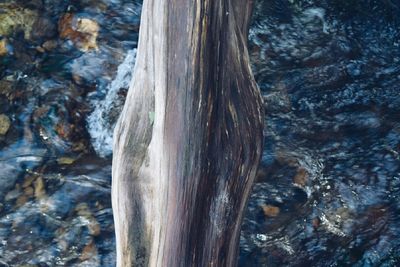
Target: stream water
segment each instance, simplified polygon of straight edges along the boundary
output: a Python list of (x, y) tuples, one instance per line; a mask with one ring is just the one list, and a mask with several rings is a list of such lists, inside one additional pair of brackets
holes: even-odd
[[(259, 0), (256, 6), (249, 37), (250, 53), (254, 72), (265, 101), (265, 147), (261, 165), (244, 220), (240, 244), (239, 266), (400, 266), (400, 2), (393, 0), (263, 0)], [(115, 266), (115, 244), (110, 197), (112, 128), (123, 104), (135, 60), (141, 3), (134, 0), (30, 0), (2, 0), (0, 7), (0, 266)]]

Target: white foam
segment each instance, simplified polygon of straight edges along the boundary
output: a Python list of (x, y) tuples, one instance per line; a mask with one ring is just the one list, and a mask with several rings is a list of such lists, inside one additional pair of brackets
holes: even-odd
[(131, 81), (136, 57), (136, 48), (128, 52), (123, 62), (118, 68), (115, 79), (108, 85), (105, 98), (101, 100), (93, 100), (91, 103), (95, 110), (88, 116), (87, 120), (88, 130), (91, 136), (92, 144), (98, 155), (104, 157), (111, 155), (112, 151), (112, 139), (115, 122), (110, 122), (109, 115), (115, 104), (118, 100), (118, 92), (123, 88), (128, 88)]

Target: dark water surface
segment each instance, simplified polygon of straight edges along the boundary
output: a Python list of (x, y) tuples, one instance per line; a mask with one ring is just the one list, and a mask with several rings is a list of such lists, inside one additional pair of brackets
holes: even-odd
[[(249, 39), (253, 69), (265, 101), (265, 146), (262, 163), (244, 221), (241, 239), (240, 266), (400, 266), (400, 3), (394, 0), (358, 1), (271, 0), (257, 2)], [(106, 266), (113, 266), (115, 262), (114, 233), (110, 200), (111, 166), (111, 130), (124, 100), (135, 59), (141, 3), (133, 0), (15, 1), (0, 1), (0, 266)]]

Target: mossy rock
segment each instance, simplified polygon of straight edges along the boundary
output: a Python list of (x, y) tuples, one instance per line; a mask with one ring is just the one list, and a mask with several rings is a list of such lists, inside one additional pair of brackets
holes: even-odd
[(5, 36), (11, 35), (13, 33), (18, 30), (22, 30), (24, 33), (24, 38), (28, 40), (30, 39), (31, 35), (32, 28), (35, 22), (39, 18), (38, 13), (34, 11), (29, 9), (23, 8), (14, 4), (4, 3), (0, 3), (0, 35)]
[(2, 114), (0, 114), (0, 135), (5, 135), (8, 131), (11, 125), (11, 121), (10, 120), (6, 115)]

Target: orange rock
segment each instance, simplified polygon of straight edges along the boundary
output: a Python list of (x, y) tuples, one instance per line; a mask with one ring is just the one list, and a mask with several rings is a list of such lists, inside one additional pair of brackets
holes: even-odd
[(262, 206), (263, 211), (265, 215), (265, 216), (270, 217), (275, 217), (279, 215), (280, 211), (279, 207), (274, 206), (270, 205), (266, 205)]

